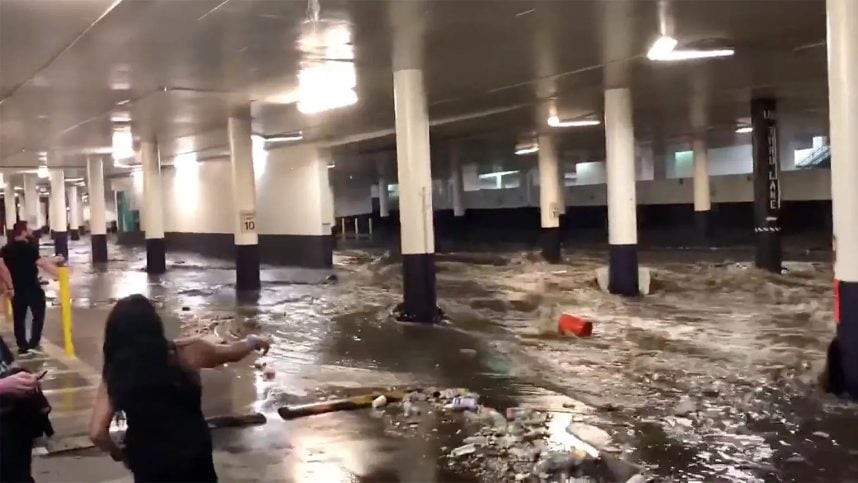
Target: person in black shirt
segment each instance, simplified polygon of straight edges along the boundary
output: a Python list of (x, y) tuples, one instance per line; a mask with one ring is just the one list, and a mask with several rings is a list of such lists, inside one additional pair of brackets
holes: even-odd
[[(38, 349), (44, 324), (46, 303), (44, 292), (40, 285), (38, 275), (38, 268), (52, 275), (57, 277), (57, 266), (48, 259), (40, 257), (38, 250), (31, 242), (26, 222), (17, 222), (7, 243), (0, 251), (0, 255), (11, 274), (14, 295), (12, 301), (14, 325), (14, 332), (19, 354), (25, 354), (31, 349)], [(33, 320), (30, 340), (26, 339), (26, 315), (28, 308), (32, 312)]]

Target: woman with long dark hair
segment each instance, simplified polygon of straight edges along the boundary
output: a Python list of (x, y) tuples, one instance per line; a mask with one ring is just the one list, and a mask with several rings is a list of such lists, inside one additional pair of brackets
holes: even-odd
[[(165, 337), (162, 321), (151, 302), (143, 295), (132, 295), (117, 302), (107, 319), (103, 349), (104, 357), (103, 373), (90, 426), (90, 435), (94, 443), (117, 460), (125, 462), (138, 482), (211, 482), (217, 480), (212, 458), (212, 442), (201, 407), (201, 386), (198, 370), (240, 360), (256, 350), (268, 351), (269, 344), (266, 340), (253, 336), (234, 344), (219, 345), (197, 338), (170, 341)], [(109, 428), (116, 410), (125, 412), (127, 427), (124, 452), (110, 437)]]

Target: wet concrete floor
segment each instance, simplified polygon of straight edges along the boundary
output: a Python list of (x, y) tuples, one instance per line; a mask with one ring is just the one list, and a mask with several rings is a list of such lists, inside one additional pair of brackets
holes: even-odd
[[(223, 339), (255, 332), (270, 334), (276, 343), (266, 360), (277, 371), (274, 381), (267, 381), (247, 362), (205, 373), (204, 405), (208, 415), (261, 411), (271, 416), (265, 427), (215, 432), (217, 466), (223, 481), (465, 481), (510, 478), (509, 474), (461, 465), (445, 456), (467, 433), (455, 418), (431, 417), (416, 427), (398, 427), (389, 415), (369, 411), (329, 414), (284, 423), (271, 412), (281, 404), (382, 387), (465, 387), (482, 395), (485, 404), (501, 409), (521, 404), (557, 410), (556, 417), (567, 417), (563, 402), (581, 401), (591, 408), (573, 417), (608, 431), (610, 457), (631, 461), (656, 479), (755, 481), (842, 481), (858, 479), (858, 434), (850, 429), (857, 420), (854, 406), (817, 393), (812, 383), (832, 331), (830, 263), (805, 261), (788, 263), (789, 272), (778, 277), (750, 268), (750, 251), (644, 252), (641, 260), (653, 269), (655, 293), (641, 299), (622, 299), (600, 293), (591, 274), (607, 258), (603, 252), (583, 251), (569, 254), (563, 265), (542, 264), (530, 253), (438, 255), (438, 299), (451, 321), (440, 327), (402, 325), (388, 319), (400, 296), (401, 279), (395, 257), (372, 251), (337, 252), (335, 273), (265, 267), (263, 291), (252, 300), (235, 300), (231, 263), (185, 254), (169, 254), (169, 274), (154, 279), (144, 274), (144, 251), (110, 246), (111, 262), (105, 270), (90, 268), (87, 240), (72, 245), (75, 333), (79, 359), (97, 376), (103, 319), (117, 297), (142, 292), (157, 302), (172, 334), (199, 334)], [(91, 451), (67, 456), (41, 458), (37, 463), (38, 481), (123, 481), (125, 470)], [(557, 316), (566, 310), (595, 320), (592, 339), (560, 338), (552, 328)], [(46, 333), (55, 343), (60, 341), (55, 315)]]

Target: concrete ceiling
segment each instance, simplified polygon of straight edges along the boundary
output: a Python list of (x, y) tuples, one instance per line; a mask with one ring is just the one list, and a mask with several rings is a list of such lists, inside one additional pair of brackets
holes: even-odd
[[(389, 11), (392, 0), (319, 0), (321, 21), (345, 21), (352, 29), (359, 101), (357, 105), (312, 116), (300, 114), (293, 103), (298, 71), (308, 56), (297, 41), (309, 27), (307, 0), (0, 0), (0, 168), (36, 167), (38, 151), (49, 151), (49, 165), (81, 167), (87, 154), (109, 154), (113, 119), (129, 118), (136, 138), (157, 136), (164, 157), (187, 151), (224, 153), (226, 117), (233, 108), (251, 103), (255, 131), (267, 135), (302, 130), (306, 139), (334, 144), (337, 154), (381, 151), (393, 147), (393, 97)], [(674, 0), (668, 5), (675, 25), (675, 36), (683, 44), (707, 43), (733, 46), (737, 54), (731, 58), (670, 64), (650, 62), (643, 56), (659, 30), (658, 3), (653, 0), (427, 0), (421, 6), (426, 27), (424, 69), (434, 141), (467, 138), (509, 144), (542, 130), (556, 133), (562, 149), (603, 149), (603, 128), (549, 129), (542, 117), (547, 103), (555, 105), (561, 117), (601, 115), (604, 86), (630, 85), (634, 98), (636, 137), (640, 140), (680, 139), (689, 134), (691, 105), (703, 107), (715, 143), (730, 144), (737, 120), (748, 116), (751, 97), (772, 95), (799, 120), (803, 130), (822, 132), (827, 124), (825, 0)]]

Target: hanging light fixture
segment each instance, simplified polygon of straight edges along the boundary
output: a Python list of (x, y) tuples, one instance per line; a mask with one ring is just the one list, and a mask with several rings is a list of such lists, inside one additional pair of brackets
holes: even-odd
[(592, 119), (582, 119), (567, 121), (561, 121), (558, 116), (554, 115), (547, 118), (547, 124), (551, 127), (579, 127), (596, 126), (601, 124), (600, 120)]

